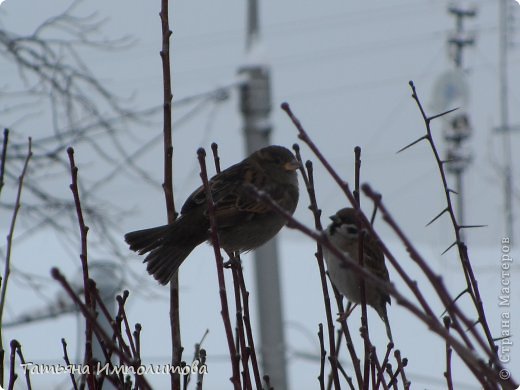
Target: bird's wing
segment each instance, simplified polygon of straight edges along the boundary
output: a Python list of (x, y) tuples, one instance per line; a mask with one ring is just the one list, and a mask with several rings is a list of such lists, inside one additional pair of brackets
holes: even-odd
[[(247, 163), (244, 162), (234, 165), (214, 176), (209, 183), (211, 190), (213, 200), (215, 204), (215, 214), (217, 222), (220, 227), (232, 226), (238, 223), (243, 223), (245, 219), (252, 219), (258, 214), (264, 214), (270, 210), (269, 206), (262, 202), (257, 201), (248, 188), (247, 184), (260, 188), (264, 188), (266, 179), (265, 175), (256, 168)], [(182, 215), (196, 207), (202, 207), (206, 209), (206, 199), (204, 187), (201, 186), (191, 194), (183, 206), (181, 211)]]
[[(364, 255), (365, 266), (376, 276), (382, 279), (383, 281), (388, 282), (390, 281), (389, 274), (385, 263), (385, 259), (384, 254), (380, 246), (376, 240), (372, 237), (366, 237), (371, 242), (364, 245)], [(391, 302), (389, 294), (384, 293), (384, 301), (389, 303)]]
[(371, 242), (364, 245), (365, 259), (366, 263), (366, 267), (372, 270), (374, 274), (380, 278), (385, 281), (389, 281), (389, 274), (385, 264), (384, 254), (382, 250), (376, 241), (372, 238)]

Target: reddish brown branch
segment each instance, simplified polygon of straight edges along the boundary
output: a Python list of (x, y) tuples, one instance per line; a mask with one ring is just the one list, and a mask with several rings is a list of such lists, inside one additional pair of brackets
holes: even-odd
[[(368, 184), (364, 184), (362, 188), (365, 194), (375, 202), (378, 202), (378, 207), (384, 219), (394, 231), (402, 241), (411, 257), (421, 269), (430, 282), (437, 294), (441, 299), (451, 316), (457, 316), (465, 324), (471, 325), (471, 323), (453, 302), (440, 276), (435, 275), (433, 271), (419, 254), (404, 233), (397, 224), (381, 201), (381, 197), (373, 191)], [(483, 384), (491, 378), (497, 378), (497, 372), (485, 365), (483, 365), (481, 360), (476, 359), (474, 350), (465, 330), (459, 327), (458, 332), (463, 339), (467, 346), (469, 346), (469, 350), (458, 342), (453, 343), (454, 338), (440, 323), (436, 317), (431, 315), (431, 309), (429, 309), (429, 327), (444, 338), (457, 352), (478, 380), (485, 382)], [(386, 255), (387, 250), (384, 244), (381, 245)], [(422, 296), (415, 285), (416, 294)], [(481, 343), (485, 350), (487, 344)], [(380, 240), (379, 236), (374, 232), (376, 238)]]
[(401, 355), (399, 350), (395, 350), (394, 352), (394, 356), (398, 364), (398, 371), (395, 372), (399, 372), (401, 376), (401, 381), (402, 379), (404, 389), (407, 390), (411, 387), (410, 386), (411, 382), (406, 377), (404, 368), (407, 366), (408, 362), (407, 358), (401, 358)]
[[(247, 388), (251, 388), (251, 380), (248, 365), (249, 358), (251, 360), (256, 388), (262, 388), (261, 381), (250, 320), (249, 307), (249, 294), (246, 288), (239, 253), (229, 254), (232, 264), (232, 272), (236, 309), (236, 314), (239, 346), (241, 350), (244, 384)], [(217, 174), (221, 172), (220, 159), (218, 152), (218, 143), (212, 142), (211, 146), (216, 172)], [(244, 328), (246, 333), (244, 335)], [(248, 345), (246, 348), (246, 342)]]
[(381, 383), (382, 384), (384, 389), (387, 390), (388, 386), (384, 378), (384, 370), (388, 362), (389, 357), (390, 353), (394, 346), (393, 342), (389, 342), (387, 346), (387, 350), (386, 351), (385, 356), (381, 364), (381, 366), (378, 366), (378, 376), (375, 388), (379, 388), (379, 384)]
[[(483, 386), (488, 386), (490, 382), (497, 383), (497, 371), (484, 364), (471, 349), (472, 344), (469, 338), (457, 321), (454, 321), (454, 327), (459, 335), (470, 349), (460, 343), (460, 341), (448, 332), (433, 313), (428, 303), (418, 288), (416, 282), (412, 281), (383, 243), (373, 229), (370, 223), (362, 213), (360, 213), (361, 220), (366, 229), (379, 241), (386, 256), (417, 298), (425, 312), (421, 311), (418, 307), (395, 290), (391, 284), (378, 281), (380, 288), (396, 299), (397, 303), (405, 307), (426, 324), (436, 333), (440, 335), (449, 342)], [(356, 203), (355, 199), (349, 188), (347, 183), (342, 180), (309, 137), (300, 122), (291, 111), (288, 104), (284, 103), (282, 107), (287, 113), (298, 130), (299, 136), (310, 148), (339, 186), (354, 207)], [(439, 277), (430, 280), (448, 310), (450, 317), (460, 318), (464, 323), (468, 322), (468, 328), (471, 323), (456, 306), (450, 307), (450, 296)], [(294, 227), (317, 240), (321, 240), (322, 245), (326, 245), (322, 236), (310, 230), (303, 225), (294, 222), (292, 217), (287, 215), (289, 227)], [(355, 272), (363, 274), (365, 278), (371, 281), (370, 276), (365, 274), (356, 263), (356, 266), (332, 247), (331, 251)], [(381, 199), (380, 195), (372, 192), (372, 198), (374, 202), (380, 203)], [(482, 346), (482, 338), (477, 334), (475, 338)], [(435, 276), (429, 267), (423, 263), (428, 268), (428, 272)], [(264, 194), (258, 194), (263, 198), (269, 198)], [(508, 384), (512, 387), (514, 383), (512, 379)], [(412, 249), (416, 253), (415, 248), (407, 246), (408, 250)], [(484, 344), (483, 348), (488, 350), (489, 346)], [(272, 205), (275, 209), (277, 205)]]
[[(72, 182), (70, 186), (73, 195), (79, 227), (80, 233), (81, 248), (80, 257), (82, 269), (85, 303), (88, 308), (93, 310), (94, 306), (90, 290), (88, 262), (87, 249), (87, 242), (88, 226), (85, 225), (81, 204), (78, 186), (78, 169), (75, 163), (74, 156), (74, 149), (70, 146), (67, 150), (69, 159)], [(85, 333), (85, 347), (84, 364), (90, 367), (86, 376), (87, 382), (91, 390), (95, 389), (95, 378), (93, 374), (94, 368), (92, 346), (92, 340), (93, 328), (89, 318), (85, 318), (86, 322)]]
[[(28, 150), (20, 176), (18, 178), (18, 186), (15, 203), (8, 233), (5, 259), (4, 272), (1, 279), (0, 302), (0, 355), (1, 359), (0, 383), (3, 387), (4, 381), (4, 373), (3, 362), (4, 356), (3, 335), (2, 331), (3, 327), (3, 314), (6, 301), (7, 288), (11, 270), (10, 265), (11, 261), (12, 245), (13, 237), (18, 214), (21, 204), (21, 198), (24, 181), (30, 159), (32, 155), (32, 141), (30, 137), (28, 139)], [(5, 161), (5, 156), (7, 152), (7, 129), (4, 132), (4, 142), (1, 167), (1, 175), (0, 179), (3, 180), (4, 165)]]
[[(363, 379), (361, 371), (360, 360), (357, 356), (352, 339), (350, 331), (348, 327), (347, 319), (342, 316), (340, 318), (341, 329), (345, 337), (346, 345), (349, 352), (351, 358), (351, 362), (353, 366), (355, 371), (358, 388), (362, 388)], [(342, 301), (343, 297), (336, 288), (332, 285), (339, 313), (344, 313), (345, 311)], [(327, 386), (329, 390), (332, 386)], [(338, 354), (338, 348), (336, 352)]]
[[(366, 300), (366, 295), (365, 280), (362, 275), (358, 275), (361, 303), (361, 330), (364, 346), (364, 362), (363, 385), (363, 389), (368, 390), (370, 384), (369, 379), (370, 366), (369, 365), (371, 344), (369, 336), (368, 320)], [(366, 232), (362, 230), (359, 221), (358, 223), (358, 263), (361, 268), (364, 268), (364, 243)]]
[[(369, 376), (370, 368), (369, 363), (371, 351), (371, 344), (369, 335), (368, 320), (366, 301), (366, 290), (365, 281), (362, 276), (358, 275), (359, 281), (359, 286), (361, 302), (361, 323), (364, 347), (364, 366), (363, 389), (368, 390), (370, 382), (369, 381)], [(359, 211), (361, 207), (359, 190), (360, 180), (361, 158), (361, 148), (357, 145), (355, 148), (355, 188), (353, 194), (356, 201), (355, 208)], [(364, 242), (366, 233), (362, 228), (361, 224), (358, 220), (357, 224), (358, 232), (358, 262), (360, 267), (364, 267)]]
[[(444, 374), (445, 378), (446, 378), (447, 386), (448, 390), (453, 390), (453, 386), (451, 370), (451, 363), (452, 349), (448, 343), (446, 343), (446, 370)], [(449, 331), (451, 323), (450, 317), (445, 315), (444, 320), (444, 324), (447, 330)]]
[[(90, 278), (90, 291), (92, 295), (93, 300), (95, 300), (95, 304), (98, 305), (106, 319), (110, 325), (112, 329), (113, 333), (113, 338), (118, 341), (120, 347), (123, 352), (129, 356), (135, 357), (135, 353), (129, 348), (127, 344), (124, 340), (121, 331), (121, 327), (120, 327), (122, 319), (121, 312), (121, 300), (119, 296), (117, 300), (120, 306), (117, 320), (115, 320), (110, 312), (106, 306), (101, 296), (100, 295), (95, 282)], [(101, 338), (100, 342), (104, 342)]]
[[(97, 320), (95, 311), (94, 312), (83, 302), (70, 285), (66, 279), (57, 268), (52, 268), (51, 273), (52, 277), (59, 282), (69, 296), (78, 307), (82, 314), (92, 325), (92, 329), (98, 339), (110, 352), (114, 352), (121, 360), (125, 364), (133, 367), (137, 370), (139, 363), (124, 350), (113, 341), (111, 336), (104, 330)], [(151, 387), (144, 377), (140, 377), (140, 381), (139, 385), (144, 389), (151, 389)], [(96, 371), (92, 371), (93, 374)]]
[(206, 194), (206, 198), (208, 210), (208, 216), (210, 221), (211, 241), (213, 247), (216, 264), (219, 287), (219, 293), (221, 301), (221, 313), (224, 324), (232, 366), (232, 376), (230, 379), (234, 386), (235, 390), (240, 390), (241, 384), (239, 369), (239, 356), (235, 347), (233, 333), (230, 320), (224, 273), (223, 259), (221, 254), (220, 245), (215, 215), (215, 208), (209, 183), (208, 178), (205, 160), (206, 153), (203, 148), (199, 148), (197, 152), (199, 162), (201, 169), (200, 175)]
[(8, 390), (13, 390), (14, 388), (15, 381), (17, 380), (18, 376), (15, 371), (15, 359), (16, 349), (18, 348), (19, 344), (16, 340), (12, 340), (10, 344), (10, 370), (9, 379)]
[[(64, 355), (63, 358), (67, 366), (70, 366), (71, 364), (68, 354), (67, 349), (67, 344), (64, 338), (61, 339)], [(69, 373), (74, 390), (78, 390), (78, 386), (73, 372), (71, 370)]]
[[(326, 279), (326, 275), (323, 256), (323, 249), (320, 243), (317, 241), (317, 250), (315, 254), (318, 265), (327, 321), (329, 345), (329, 356), (335, 389), (340, 389), (337, 361), (337, 355), (335, 350), (334, 329), (334, 323), (332, 317), (332, 313), (329, 294)], [(294, 143), (293, 148), (295, 150), (296, 156), (300, 164), (300, 171), (304, 180), (308, 194), (310, 204), (309, 208), (313, 214), (316, 231), (317, 230), (321, 232), (323, 229), (320, 218), (321, 216), (321, 211), (318, 207), (315, 193), (312, 161), (306, 161), (304, 170), (303, 166), (303, 162), (301, 158), (298, 145)]]
[[(17, 346), (16, 352), (19, 358), (22, 367), (26, 367), (26, 362), (22, 352), (21, 346), (19, 342), (15, 340), (18, 345)], [(26, 381), (26, 388), (29, 390), (33, 389), (32, 388), (32, 387), (30, 379), (30, 374), (29, 370), (24, 370), (25, 377)]]
[[(173, 157), (172, 128), (172, 97), (170, 53), (170, 40), (172, 33), (169, 26), (169, 0), (161, 0), (161, 9), (160, 14), (162, 38), (162, 48), (160, 52), (162, 63), (163, 87), (163, 136), (164, 158), (164, 175), (163, 188), (165, 197), (167, 213), (167, 219), (169, 224), (173, 223), (177, 216), (174, 200), (173, 191), (173, 175), (172, 171)], [(172, 367), (180, 367), (183, 351), (180, 326), (179, 272), (175, 272), (170, 283), (170, 324), (172, 341)], [(171, 388), (174, 390), (180, 390), (181, 386), (180, 377), (179, 373), (176, 371), (171, 373)]]
[(320, 390), (325, 390), (324, 375), (325, 360), (326, 356), (326, 351), (324, 345), (323, 328), (323, 324), (319, 322), (318, 339), (319, 337), (320, 349), (320, 371), (318, 377), (318, 381), (320, 385)]
[(3, 134), (2, 150), (0, 158), (0, 193), (1, 193), (4, 183), (5, 165), (7, 154), (7, 149), (9, 134), (9, 130), (5, 127)]
[[(409, 84), (412, 91), (412, 97), (415, 101), (421, 113), (426, 129), (426, 138), (430, 145), (436, 161), (440, 174), (445, 194), (447, 205), (447, 209), (453, 226), (462, 267), (471, 296), (478, 314), (481, 325), (489, 345), (489, 351), (495, 351), (495, 345), (486, 317), (477, 282), (467, 253), (467, 249), (461, 238), (460, 231), (463, 226), (460, 226), (456, 218), (450, 195), (450, 191), (448, 185), (443, 162), (441, 159), (433, 138), (431, 132), (430, 124), (432, 120), (447, 114), (453, 110), (430, 117), (428, 117), (417, 94), (414, 83), (410, 80)], [(495, 356), (490, 356), (497, 364), (498, 358), (495, 352)], [(474, 331), (475, 338), (479, 339), (479, 335)], [(452, 319), (456, 326), (456, 318)]]
[(236, 319), (237, 329), (238, 345), (240, 348), (241, 353), (240, 353), (242, 365), (242, 370), (243, 384), (245, 389), (252, 389), (251, 380), (248, 363), (250, 350), (246, 345), (246, 337), (244, 331), (243, 312), (240, 288), (240, 277), (237, 268), (241, 267), (240, 259), (235, 259), (231, 261), (236, 261), (236, 263), (232, 264), (232, 272), (234, 296), (235, 300)]
[(172, 133), (172, 98), (171, 79), (170, 56), (170, 39), (172, 32), (169, 27), (169, 0), (161, 0), (161, 9), (160, 13), (162, 37), (162, 48), (160, 52), (162, 63), (163, 85), (163, 116), (164, 160), (164, 178), (163, 187), (166, 203), (168, 219), (168, 223), (173, 223), (176, 217), (173, 193), (173, 185), (172, 164), (173, 156)]
[(249, 298), (249, 293), (246, 288), (242, 267), (238, 269), (239, 285), (241, 290), (244, 313), (243, 316), (247, 338), (248, 339), (249, 353), (253, 370), (254, 380), (255, 378), (255, 384), (257, 388), (262, 388), (262, 383), (258, 363), (250, 319)]

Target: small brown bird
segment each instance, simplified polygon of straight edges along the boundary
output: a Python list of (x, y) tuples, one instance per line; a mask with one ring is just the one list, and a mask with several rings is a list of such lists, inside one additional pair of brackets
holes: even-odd
[[(345, 208), (338, 211), (335, 215), (330, 217), (332, 222), (325, 231), (330, 242), (354, 262), (358, 263), (358, 228), (356, 211), (352, 208)], [(357, 304), (361, 303), (361, 296), (359, 275), (336, 256), (324, 247), (324, 257), (326, 261), (329, 275), (332, 282), (335, 286), (349, 301)], [(385, 264), (384, 253), (375, 238), (368, 234), (363, 238), (363, 264), (368, 271), (384, 281), (389, 282), (389, 274)], [(389, 295), (369, 281), (365, 280), (365, 289), (366, 303), (374, 308), (384, 322), (389, 340), (392, 341), (392, 336), (387, 314), (386, 303), (390, 304), (391, 300)]]
[[(291, 151), (282, 146), (268, 146), (253, 153), (249, 157), (217, 174), (209, 181), (212, 197), (215, 204), (215, 214), (221, 247), (228, 252), (245, 252), (260, 246), (276, 235), (286, 222), (284, 218), (271, 209), (269, 205), (257, 200), (251, 192), (250, 185), (269, 194), (275, 202), (292, 214), (296, 209), (299, 195), (296, 169), (300, 166)], [(205, 190), (202, 185), (190, 195), (182, 207), (180, 215), (173, 224), (131, 232), (125, 235), (125, 241), (130, 245), (130, 249), (141, 254), (149, 253), (144, 261), (147, 265), (147, 271), (162, 284), (167, 284), (182, 263), (195, 247), (210, 239), (210, 225), (207, 209)]]

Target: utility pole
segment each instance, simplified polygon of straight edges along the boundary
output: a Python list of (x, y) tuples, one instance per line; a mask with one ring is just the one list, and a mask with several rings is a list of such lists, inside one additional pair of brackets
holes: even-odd
[[(443, 134), (447, 145), (446, 158), (449, 162), (446, 167), (448, 172), (454, 175), (457, 195), (456, 200), (456, 205), (457, 221), (459, 225), (464, 225), (465, 216), (464, 209), (463, 175), (471, 160), (471, 152), (466, 148), (465, 143), (471, 135), (472, 129), (468, 111), (466, 107), (461, 107), (462, 109), (452, 114), (444, 125), (444, 130)], [(455, 32), (449, 37), (448, 42), (451, 56), (454, 63), (457, 74), (456, 78), (461, 78), (455, 81), (466, 90), (460, 93), (462, 98), (461, 104), (466, 105), (468, 101), (467, 92), (466, 76), (463, 66), (463, 53), (465, 48), (475, 44), (475, 39), (473, 35), (468, 33), (464, 30), (464, 20), (467, 18), (472, 18), (476, 16), (476, 9), (473, 7), (463, 7), (453, 3), (448, 8), (448, 12), (455, 17), (456, 27)]]
[[(118, 310), (116, 302), (116, 294), (120, 292), (122, 288), (123, 282), (120, 265), (108, 260), (102, 261), (91, 261), (89, 267), (89, 277), (96, 282), (96, 286), (99, 295), (109, 313), (115, 318), (117, 314)], [(103, 352), (104, 348), (100, 344), (96, 337), (93, 337), (92, 352), (93, 359), (99, 361), (104, 366), (106, 358)], [(100, 314), (98, 317), (98, 322), (107, 335), (113, 335), (113, 328), (105, 316)], [(103, 385), (103, 389), (111, 390), (117, 388), (110, 381), (106, 381)], [(82, 285), (80, 281), (82, 277), (82, 274), (78, 276), (78, 285)], [(85, 322), (82, 320), (83, 335), (85, 334), (84, 331)]]
[[(260, 329), (260, 350), (263, 373), (269, 376), (271, 385), (278, 390), (286, 390), (288, 386), (286, 363), (286, 354), (279, 268), (277, 240), (275, 237), (254, 252), (255, 276), (256, 281), (258, 314)], [(247, 29), (246, 46), (247, 64), (239, 68), (238, 73), (244, 78), (240, 88), (240, 108), (243, 116), (247, 155), (270, 144), (270, 134), (273, 128), (270, 121), (271, 101), (270, 70), (268, 65), (258, 57), (260, 34), (257, 0), (248, 0), (247, 17)]]
[(504, 185), (504, 195), (505, 231), (507, 236), (512, 240), (514, 235), (513, 188), (512, 177), (513, 179), (512, 171), (511, 128), (509, 122), (508, 91), (508, 78), (507, 55), (509, 42), (508, 31), (508, 0), (499, 0), (499, 32), (499, 91), (500, 113), (500, 125), (498, 129), (502, 134), (504, 163), (503, 169)]

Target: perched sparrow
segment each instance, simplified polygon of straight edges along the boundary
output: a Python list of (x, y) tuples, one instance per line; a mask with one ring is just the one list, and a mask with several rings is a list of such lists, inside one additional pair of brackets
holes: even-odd
[[(271, 209), (269, 205), (257, 200), (251, 192), (248, 184), (268, 193), (275, 202), (292, 214), (296, 208), (299, 196), (296, 170), (299, 164), (292, 153), (286, 148), (279, 146), (269, 146), (255, 152), (241, 162), (230, 167), (214, 176), (209, 182), (215, 207), (215, 214), (221, 247), (228, 252), (241, 251), (248, 251), (260, 246), (276, 235), (286, 222), (284, 218)], [(131, 249), (141, 254), (149, 253), (144, 261), (147, 265), (147, 271), (162, 284), (167, 284), (181, 264), (196, 246), (210, 239), (210, 227), (204, 186), (201, 186), (191, 194), (182, 207), (180, 215), (173, 224), (131, 232), (124, 236)]]
[[(330, 242), (354, 262), (358, 263), (358, 229), (356, 211), (352, 208), (345, 208), (338, 211), (335, 215), (330, 217), (332, 223), (326, 228), (326, 234)], [(331, 281), (335, 286), (349, 301), (357, 304), (361, 302), (360, 276), (326, 248), (324, 248), (324, 256)], [(371, 235), (365, 235), (363, 239), (363, 265), (370, 272), (384, 281), (389, 281), (389, 275), (385, 263), (383, 252), (376, 240)], [(366, 303), (374, 308), (384, 322), (389, 340), (392, 341), (392, 336), (387, 314), (386, 305), (391, 303), (390, 296), (385, 292), (369, 281), (365, 279), (365, 289)]]

